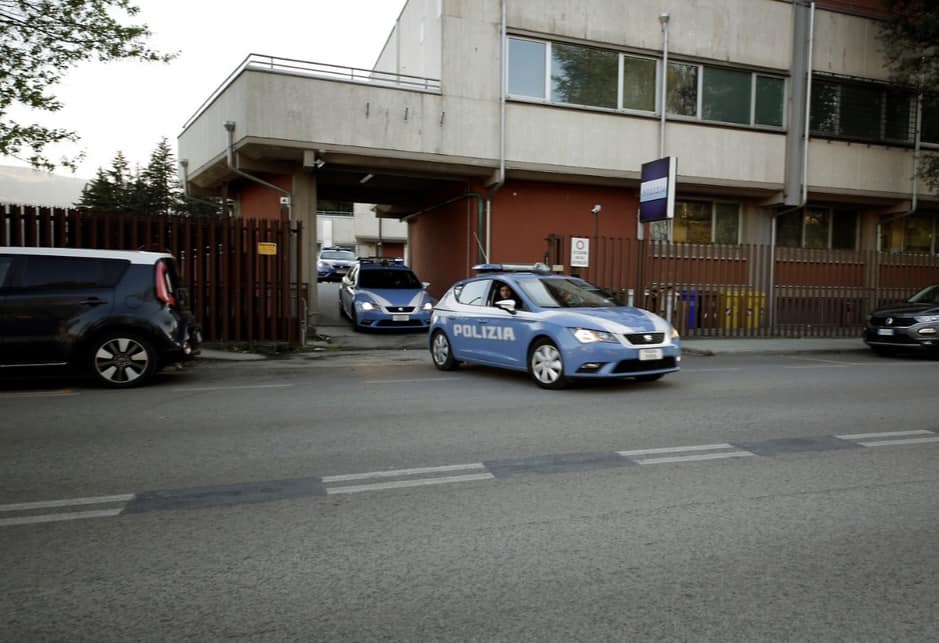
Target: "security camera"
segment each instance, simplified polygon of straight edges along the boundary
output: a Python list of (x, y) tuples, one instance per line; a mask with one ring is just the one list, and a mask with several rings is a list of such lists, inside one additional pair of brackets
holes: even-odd
[(595, 204), (591, 210), (592, 213), (596, 215), (600, 213), (602, 208), (603, 207), (599, 204)]

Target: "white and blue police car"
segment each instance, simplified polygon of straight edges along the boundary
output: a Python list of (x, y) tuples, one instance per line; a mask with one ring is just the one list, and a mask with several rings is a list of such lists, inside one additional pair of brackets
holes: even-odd
[(666, 319), (639, 308), (619, 305), (603, 295), (601, 290), (577, 277), (553, 273), (546, 264), (482, 264), (474, 267), (478, 276), (457, 282), (447, 291), (434, 308), (431, 318), (429, 346), (434, 364), (440, 370), (452, 370), (463, 362), (527, 371), (540, 387), (552, 389), (563, 388), (570, 380), (581, 378), (632, 378), (642, 381), (653, 381), (680, 369), (681, 348), (679, 335)]
[(404, 265), (403, 260), (378, 257), (360, 257), (342, 280), (339, 295), (339, 312), (350, 320), (355, 330), (372, 329), (428, 329), (431, 312), (436, 300), (426, 292), (427, 284), (420, 281), (411, 269)]

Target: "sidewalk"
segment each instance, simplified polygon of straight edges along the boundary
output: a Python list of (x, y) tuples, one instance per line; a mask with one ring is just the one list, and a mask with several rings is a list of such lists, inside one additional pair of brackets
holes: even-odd
[[(758, 354), (843, 353), (869, 350), (860, 338), (758, 338), (741, 337), (737, 338), (682, 338), (683, 353), (690, 355), (709, 356), (722, 355)], [(344, 351), (394, 350), (428, 350), (427, 334), (423, 333), (355, 333), (349, 325), (339, 326), (322, 326), (317, 329), (318, 334), (308, 340), (306, 353), (311, 359), (323, 354)], [(202, 349), (201, 358), (215, 360), (245, 361), (266, 359), (271, 356), (259, 353), (222, 350), (214, 345)]]

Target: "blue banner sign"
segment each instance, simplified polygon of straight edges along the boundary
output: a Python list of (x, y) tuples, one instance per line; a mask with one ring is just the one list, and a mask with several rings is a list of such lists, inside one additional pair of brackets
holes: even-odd
[(642, 223), (673, 218), (676, 186), (677, 162), (676, 157), (667, 157), (642, 164), (641, 173), (640, 196), (640, 212), (639, 216)]

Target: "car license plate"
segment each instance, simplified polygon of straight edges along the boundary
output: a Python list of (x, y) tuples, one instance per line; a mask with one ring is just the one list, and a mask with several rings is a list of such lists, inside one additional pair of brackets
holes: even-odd
[(658, 360), (662, 359), (662, 349), (639, 349), (639, 360), (641, 361)]
[(395, 322), (404, 322), (409, 321), (410, 318), (409, 315), (403, 314), (395, 314), (393, 315), (392, 316), (392, 321)]
[(890, 336), (894, 335), (894, 329), (890, 328), (879, 328), (881, 329), (877, 329), (877, 335), (884, 336)]
[(338, 267), (334, 269), (337, 274), (346, 274), (347, 270), (346, 268), (341, 267)]

